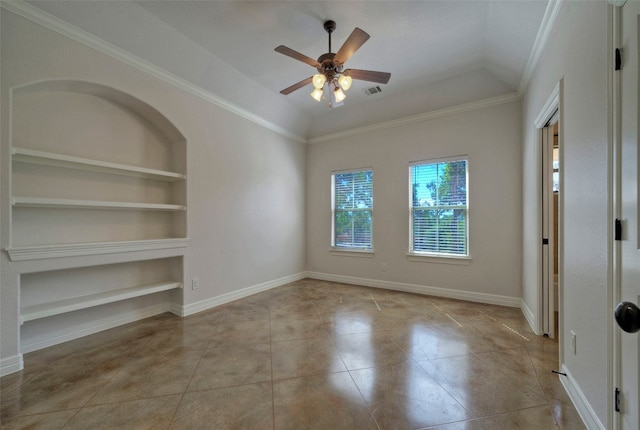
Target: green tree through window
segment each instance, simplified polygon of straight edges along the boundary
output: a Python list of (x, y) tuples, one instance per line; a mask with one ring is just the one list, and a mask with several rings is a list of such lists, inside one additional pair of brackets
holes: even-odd
[(332, 246), (339, 248), (372, 249), (372, 220), (373, 198), (373, 170), (365, 170), (332, 174), (333, 190), (333, 229)]
[(462, 159), (415, 164), (410, 167), (412, 193), (411, 194), (411, 243), (411, 253), (437, 254), (461, 256), (468, 256), (468, 223), (467, 184), (467, 159)]

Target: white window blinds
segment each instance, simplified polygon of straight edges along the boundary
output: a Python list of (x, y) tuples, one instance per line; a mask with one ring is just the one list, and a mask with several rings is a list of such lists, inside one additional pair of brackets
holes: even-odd
[(373, 199), (373, 174), (372, 170), (333, 173), (332, 180), (333, 202), (332, 206), (333, 212), (332, 246), (337, 248), (364, 249), (368, 250), (372, 249), (372, 221)]
[(415, 254), (468, 256), (468, 228), (467, 159), (453, 159), (444, 161), (416, 163), (410, 166), (410, 252)]

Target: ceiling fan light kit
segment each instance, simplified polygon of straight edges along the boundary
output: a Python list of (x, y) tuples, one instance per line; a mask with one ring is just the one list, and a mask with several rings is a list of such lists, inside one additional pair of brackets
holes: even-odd
[(346, 96), (345, 92), (351, 87), (353, 79), (362, 80), (384, 84), (388, 83), (391, 73), (354, 69), (347, 69), (343, 71), (343, 65), (370, 37), (367, 33), (358, 28), (354, 29), (337, 53), (331, 53), (331, 35), (336, 27), (336, 22), (329, 20), (324, 23), (324, 28), (329, 36), (329, 52), (322, 55), (316, 61), (309, 57), (283, 45), (276, 47), (275, 51), (315, 67), (318, 73), (280, 91), (282, 94), (286, 95), (311, 83), (314, 87), (311, 96), (318, 101), (329, 100), (329, 107), (341, 107)]
[(326, 79), (325, 75), (321, 74), (315, 74), (313, 77), (313, 84), (316, 89), (322, 89), (327, 79)]

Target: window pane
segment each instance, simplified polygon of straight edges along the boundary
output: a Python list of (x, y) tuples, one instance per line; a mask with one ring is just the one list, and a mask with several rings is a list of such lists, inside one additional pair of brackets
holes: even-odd
[(371, 248), (371, 239), (372, 227), (371, 212), (367, 210), (362, 211), (336, 211), (335, 234), (335, 246), (341, 247)]
[(466, 205), (466, 200), (467, 196), (466, 189), (466, 160), (418, 165), (412, 166), (412, 183), (413, 207), (454, 205)]
[(372, 171), (363, 171), (359, 172), (355, 172), (335, 174), (335, 209), (369, 208), (373, 208), (372, 183)]
[(372, 249), (372, 217), (373, 199), (372, 186), (373, 174), (371, 170), (334, 174), (334, 219), (333, 246), (338, 247), (361, 248)]
[(413, 252), (462, 255), (468, 255), (467, 220), (467, 160), (456, 160), (447, 162), (429, 163), (412, 166), (410, 170), (412, 191), (411, 200), (412, 214), (411, 223), (413, 241), (411, 247)]

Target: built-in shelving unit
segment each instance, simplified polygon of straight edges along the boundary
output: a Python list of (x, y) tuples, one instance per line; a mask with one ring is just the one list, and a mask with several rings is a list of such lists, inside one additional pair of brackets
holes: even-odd
[(182, 284), (178, 282), (161, 282), (152, 284), (130, 287), (101, 293), (79, 296), (73, 298), (51, 302), (38, 305), (29, 306), (21, 309), (21, 323), (88, 308), (133, 298), (179, 288), (182, 288)]
[(9, 240), (5, 249), (18, 274), (21, 344), (30, 351), (88, 333), (171, 309), (180, 304), (184, 273), (184, 250), (187, 246), (187, 206), (186, 143), (181, 133), (163, 114), (144, 102), (119, 90), (90, 82), (63, 80), (36, 83), (14, 90), (11, 104), (11, 160), (9, 220)]

